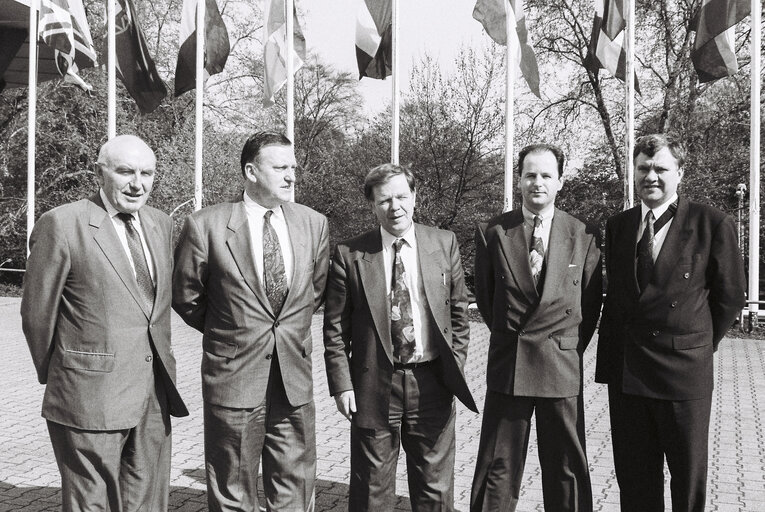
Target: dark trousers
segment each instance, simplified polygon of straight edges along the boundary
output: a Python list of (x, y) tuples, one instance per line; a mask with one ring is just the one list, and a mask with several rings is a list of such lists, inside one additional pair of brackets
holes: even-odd
[(48, 421), (48, 428), (62, 482), (62, 511), (67, 512), (90, 512), (99, 511), (122, 512), (158, 512), (167, 511), (171, 455), (171, 427), (165, 392), (159, 378), (148, 397), (145, 412), (137, 425), (133, 428), (111, 431), (98, 431), (82, 430)]
[(316, 467), (315, 406), (313, 401), (297, 407), (290, 406), (286, 395), (278, 362), (273, 362), (271, 368), (267, 391), (263, 403), (254, 408), (230, 408), (204, 403), (204, 436), (209, 510), (216, 512), (241, 511), (252, 512), (258, 510), (257, 484), (259, 463), (262, 463), (266, 510), (277, 512), (299, 512), (312, 511), (314, 506), (314, 490)]
[(519, 397), (488, 391), (486, 397), (479, 448), (471, 495), (471, 512), (513, 512), (518, 504), (529, 439), (532, 414), (536, 411), (536, 419), (538, 450), (542, 476), (543, 497), (545, 510), (560, 512), (568, 511), (591, 512), (593, 508), (591, 484), (585, 446), (584, 413), (582, 396), (566, 398), (549, 398)]
[(453, 511), (455, 444), (455, 411), (453, 395), (444, 385), (437, 369), (439, 365), (433, 364), (415, 369), (397, 370), (393, 373), (388, 427), (380, 429), (363, 429), (351, 423), (351, 471), (349, 505), (349, 512), (375, 512), (393, 510), (395, 497), (395, 478), (400, 444), (406, 453), (407, 473), (411, 507), (414, 512), (431, 511)]
[(711, 396), (696, 400), (674, 401), (649, 398), (625, 394), (609, 385), (609, 401), (615, 470), (620, 491), (621, 510), (627, 512), (658, 512), (664, 510), (664, 478), (663, 469), (665, 455), (671, 478), (670, 485), (673, 512), (704, 512), (705, 502), (708, 455), (708, 436), (711, 407)]

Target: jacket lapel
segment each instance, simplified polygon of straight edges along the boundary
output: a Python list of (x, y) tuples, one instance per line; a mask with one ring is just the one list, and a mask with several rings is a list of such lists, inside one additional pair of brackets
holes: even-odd
[(533, 278), (528, 256), (529, 252), (529, 246), (523, 224), (523, 215), (520, 209), (511, 212), (507, 219), (503, 224), (505, 228), (505, 236), (500, 238), (500, 243), (509, 267), (518, 286), (531, 304), (536, 303), (539, 297)]
[(238, 268), (246, 283), (266, 311), (273, 317), (275, 316), (256, 272), (253, 257), (252, 243), (244, 204), (241, 200), (232, 204), (232, 211), (227, 228), (229, 232), (226, 241), (227, 245)]
[(386, 292), (385, 273), (381, 234), (378, 228), (370, 233), (369, 246), (362, 258), (358, 260), (358, 264), (361, 281), (367, 300), (372, 318), (386, 354), (391, 362), (393, 362), (392, 347), (390, 328), (389, 300)]
[(149, 319), (151, 314), (140, 294), (132, 267), (118, 236), (113, 224), (106, 211), (99, 194), (90, 198), (89, 209), (89, 223), (91, 227), (95, 228), (94, 239), (137, 304)]
[[(446, 326), (441, 324), (443, 319), (435, 314), (435, 305), (440, 304), (450, 296), (450, 288), (447, 288), (446, 281), (444, 274), (447, 270), (443, 261), (443, 253), (437, 240), (430, 239), (426, 230), (419, 229), (415, 223), (415, 232), (417, 240), (417, 254), (420, 277), (423, 284), (427, 305), (432, 317), (436, 324), (439, 335)], [(427, 314), (423, 310), (422, 314)]]
[(568, 267), (573, 257), (573, 236), (571, 232), (571, 225), (569, 219), (565, 218), (560, 210), (557, 210), (553, 217), (548, 245), (546, 249), (547, 255), (547, 260), (545, 267), (544, 281), (539, 310), (543, 310), (542, 304), (548, 304), (557, 297), (556, 291), (568, 272)]
[(287, 226), (292, 252), (293, 263), (292, 268), (292, 275), (289, 288), (282, 310), (283, 313), (291, 303), (298, 299), (300, 294), (307, 289), (304, 282), (310, 275), (303, 270), (311, 267), (312, 253), (306, 245), (310, 232), (304, 217), (298, 216), (292, 207), (292, 203), (285, 203), (282, 208)]

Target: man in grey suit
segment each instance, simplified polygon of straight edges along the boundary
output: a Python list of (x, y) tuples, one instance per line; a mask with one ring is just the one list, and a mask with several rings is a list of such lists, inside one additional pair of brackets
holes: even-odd
[(400, 444), (406, 452), (411, 507), (415, 511), (453, 511), (455, 448), (455, 396), (473, 411), (477, 410), (463, 373), (469, 342), (467, 295), (457, 241), (453, 233), (413, 223), (416, 188), (414, 175), (409, 169), (391, 164), (384, 164), (370, 171), (365, 180), (364, 193), (379, 223), (379, 227), (338, 245), (333, 257), (328, 283), (324, 325), (325, 358), (330, 392), (334, 397), (339, 411), (351, 421), (351, 470), (349, 512), (392, 510), (395, 493), (395, 472)]
[(159, 511), (167, 509), (171, 445), (170, 416), (189, 415), (175, 387), (175, 362), (170, 341), (171, 269), (172, 220), (165, 214), (146, 205), (155, 176), (156, 160), (153, 151), (138, 137), (123, 134), (103, 144), (98, 158), (96, 176), (101, 189), (92, 197), (55, 208), (41, 216), (32, 232), (21, 310), (23, 328), (41, 384), (47, 384), (42, 408), (61, 475), (63, 511)]
[(545, 143), (526, 146), (518, 155), (519, 187), (523, 200), (522, 208), (505, 213), (478, 227), (476, 234), (475, 280), (477, 306), (491, 332), (487, 372), (487, 391), (478, 457), (471, 498), (471, 511), (514, 511), (518, 503), (529, 438), (531, 417), (535, 413), (545, 510), (591, 512), (593, 504), (585, 446), (582, 388), (582, 355), (595, 330), (602, 299), (601, 261), (595, 228), (591, 228), (555, 207), (555, 198), (562, 185), (564, 155), (559, 148)]
[(203, 333), (202, 377), (204, 408), (205, 453), (209, 508), (213, 511), (253, 511), (258, 509), (257, 487), (258, 465), (262, 462), (266, 508), (273, 511), (304, 511), (313, 509), (316, 455), (315, 438), (315, 407), (313, 402), (311, 316), (322, 303), (328, 266), (328, 228), (326, 218), (308, 207), (291, 202), (296, 164), (292, 143), (280, 133), (258, 132), (246, 141), (240, 158), (245, 191), (237, 200), (204, 208), (187, 218), (175, 256), (173, 307), (186, 323)]

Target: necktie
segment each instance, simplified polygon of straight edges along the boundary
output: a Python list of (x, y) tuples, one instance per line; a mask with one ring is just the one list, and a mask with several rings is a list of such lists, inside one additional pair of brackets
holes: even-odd
[(394, 358), (403, 363), (411, 361), (415, 354), (416, 342), (412, 314), (411, 300), (409, 290), (406, 283), (406, 274), (401, 255), (401, 249), (404, 239), (398, 239), (393, 243), (394, 253), (394, 262), (392, 275), (391, 296), (391, 336)]
[(270, 222), (270, 218), (273, 213), (271, 209), (265, 213), (264, 220), (262, 240), (263, 238), (263, 260), (264, 282), (267, 296), (275, 315), (279, 314), (283, 305), (287, 291), (285, 269), (281, 249), (277, 235), (273, 227)]
[(653, 258), (653, 250), (655, 231), (653, 210), (649, 210), (645, 218), (646, 225), (641, 238), (638, 243), (637, 252), (637, 278), (640, 291), (645, 289), (650, 281), (653, 270), (654, 263)]
[(529, 260), (532, 271), (532, 275), (537, 285), (543, 268), (545, 250), (542, 238), (542, 233), (541, 218), (538, 216), (534, 216), (534, 227), (532, 235), (530, 247)]
[(125, 213), (118, 213), (117, 216), (125, 225), (126, 235), (128, 246), (133, 262), (136, 279), (140, 293), (149, 311), (152, 311), (154, 302), (155, 292), (154, 285), (149, 270), (147, 261), (141, 241), (140, 236), (133, 223), (133, 215)]

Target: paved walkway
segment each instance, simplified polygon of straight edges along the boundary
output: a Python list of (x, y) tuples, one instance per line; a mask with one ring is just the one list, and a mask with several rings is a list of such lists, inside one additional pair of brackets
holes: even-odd
[[(711, 423), (708, 510), (724, 512), (732, 511), (765, 512), (765, 341), (729, 339), (723, 342), (716, 358), (717, 373)], [(60, 510), (60, 480), (40, 410), (43, 387), (37, 384), (32, 363), (21, 331), (18, 299), (0, 298), (0, 390), (0, 511), (31, 512)], [(189, 417), (174, 420), (174, 439), (170, 498), (171, 510), (187, 512), (206, 510), (203, 451), (200, 381), (201, 336), (173, 317), (175, 355), (178, 359), (180, 390), (192, 412)], [(336, 411), (333, 399), (328, 396), (321, 346), (320, 318), (315, 316), (313, 327), (315, 349), (313, 354), (317, 426), (318, 461), (317, 512), (346, 511), (349, 474), (349, 433), (347, 421)], [(607, 402), (604, 387), (593, 383), (595, 343), (584, 354), (587, 439), (596, 511), (618, 511), (619, 494), (613, 470)], [(455, 507), (467, 512), (471, 482), (480, 432), (481, 417), (458, 405), (455, 489)], [(475, 322), (472, 326), (472, 341), (466, 370), (473, 393), (481, 410), (485, 393), (485, 368), (488, 345), (488, 330)], [(542, 511), (541, 475), (536, 452), (536, 439), (531, 438), (519, 511)], [(396, 487), (398, 497), (396, 510), (409, 510), (403, 459), (399, 459)], [(669, 495), (667, 489), (666, 502), (669, 511)]]

